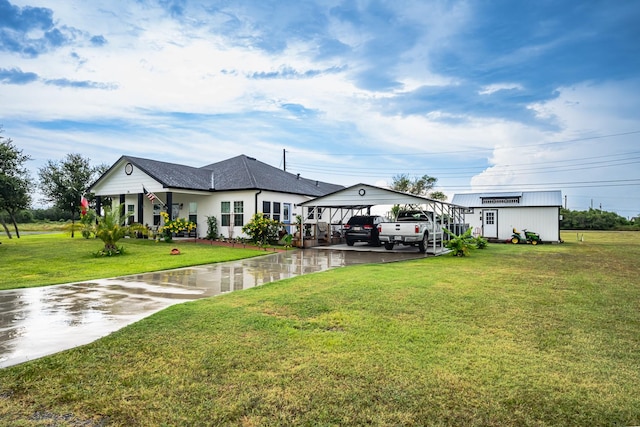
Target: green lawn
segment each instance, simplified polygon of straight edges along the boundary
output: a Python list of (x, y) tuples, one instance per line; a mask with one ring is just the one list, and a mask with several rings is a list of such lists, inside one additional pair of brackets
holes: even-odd
[[(73, 239), (63, 232), (54, 234), (24, 235), (19, 239), (0, 238), (0, 290), (6, 289), (47, 285), (145, 272), (240, 259), (264, 254), (266, 252), (249, 249), (229, 248), (192, 243), (192, 241), (175, 241), (171, 243), (157, 242), (145, 239), (121, 239), (117, 245), (125, 248), (125, 254), (117, 257), (96, 257), (95, 253), (103, 248), (102, 241), (94, 239), (87, 239), (77, 236)], [(171, 248), (178, 248), (182, 254), (175, 256), (170, 254)]]
[(492, 245), (468, 258), (440, 257), (383, 265), (362, 265), (303, 276), (217, 297), (174, 306), (91, 344), (0, 371), (0, 425), (235, 426), (281, 425), (328, 426), (362, 425), (549, 426), (627, 426), (640, 424), (640, 274), (638, 232), (584, 233), (584, 242), (576, 241), (576, 233), (564, 233), (564, 245)]

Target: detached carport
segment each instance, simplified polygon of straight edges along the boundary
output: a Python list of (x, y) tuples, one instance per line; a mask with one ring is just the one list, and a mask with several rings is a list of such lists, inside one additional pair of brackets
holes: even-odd
[[(466, 208), (462, 206), (388, 189), (361, 183), (300, 204), (302, 211), (302, 231), (297, 241), (299, 247), (308, 247), (328, 245), (343, 243), (342, 234), (342, 227), (352, 215), (365, 215), (370, 214), (372, 206), (387, 205), (409, 205), (420, 206), (426, 211), (433, 212), (435, 220), (443, 227), (460, 234), (465, 228), (464, 213)], [(440, 233), (430, 233), (430, 251), (437, 254), (443, 247), (443, 241), (448, 237)]]

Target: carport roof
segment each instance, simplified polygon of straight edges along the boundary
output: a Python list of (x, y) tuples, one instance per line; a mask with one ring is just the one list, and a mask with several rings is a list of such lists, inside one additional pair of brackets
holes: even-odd
[(360, 183), (299, 204), (299, 206), (308, 207), (339, 208), (350, 208), (359, 209), (371, 207), (377, 205), (412, 204), (417, 205), (432, 203), (455, 206), (450, 203), (379, 187), (366, 184)]

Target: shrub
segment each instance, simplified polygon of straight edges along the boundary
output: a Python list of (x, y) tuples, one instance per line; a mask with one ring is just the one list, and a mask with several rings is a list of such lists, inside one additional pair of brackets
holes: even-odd
[(488, 240), (485, 238), (481, 236), (479, 236), (474, 239), (476, 248), (480, 249), (484, 249), (486, 248), (488, 244)]
[(468, 256), (471, 249), (476, 247), (476, 239), (471, 236), (472, 229), (470, 228), (466, 230), (463, 234), (457, 235), (445, 228), (444, 227), (444, 231), (452, 238), (446, 242), (446, 247), (451, 250), (453, 256)]
[(217, 238), (218, 237), (218, 233), (217, 218), (214, 216), (207, 216), (207, 227), (208, 225), (206, 239), (213, 240)]
[(169, 220), (169, 214), (164, 211), (160, 213), (164, 221), (164, 225), (158, 230), (162, 235), (165, 242), (171, 242), (173, 234), (185, 231), (189, 232), (196, 228), (196, 224), (183, 218), (178, 218), (174, 220)]
[(269, 243), (276, 243), (279, 237), (278, 232), (281, 226), (280, 222), (266, 217), (261, 213), (255, 213), (250, 222), (243, 226), (242, 231), (249, 236), (251, 241), (261, 246), (264, 246)]

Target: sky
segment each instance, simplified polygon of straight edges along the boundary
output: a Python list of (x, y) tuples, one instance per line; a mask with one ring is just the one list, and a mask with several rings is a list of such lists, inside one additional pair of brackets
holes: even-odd
[(545, 190), (561, 190), (566, 208), (574, 210), (601, 209), (629, 218), (640, 213), (640, 3), (636, 0), (531, 1), (505, 0), (251, 1), (141, 0), (101, 2), (84, 0), (0, 0), (0, 123), (3, 135), (32, 158), (27, 165), (33, 177), (48, 160), (61, 161), (71, 152), (89, 158), (93, 165), (114, 164), (123, 154), (199, 167), (243, 154), (304, 177), (348, 186), (363, 183), (387, 187), (398, 174), (415, 178), (428, 175), (438, 179), (436, 188), (451, 199), (455, 193)]

